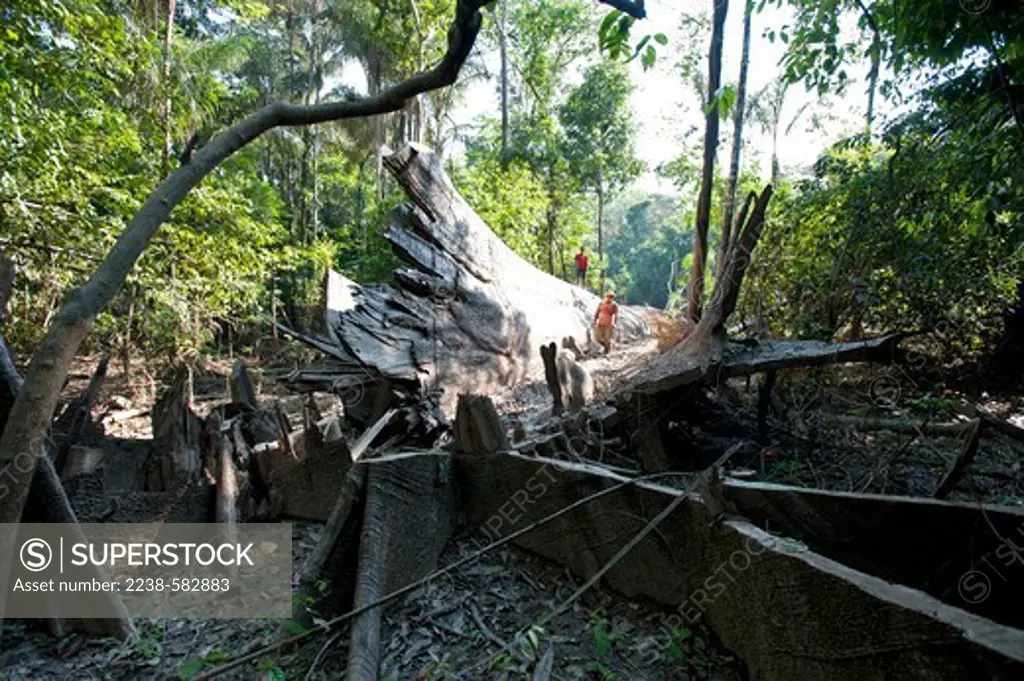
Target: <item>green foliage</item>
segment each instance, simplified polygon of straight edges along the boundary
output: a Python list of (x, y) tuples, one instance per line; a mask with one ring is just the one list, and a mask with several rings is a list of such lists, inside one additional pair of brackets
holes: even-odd
[(644, 70), (648, 70), (655, 64), (657, 57), (657, 49), (652, 42), (662, 46), (668, 45), (668, 37), (663, 33), (645, 34), (633, 46), (631, 35), (636, 19), (618, 10), (611, 10), (603, 19), (598, 30), (600, 52), (608, 54), (609, 60), (631, 62), (639, 57)]
[[(981, 120), (976, 128), (948, 130), (938, 114), (926, 119), (911, 113), (879, 144), (866, 144), (861, 138), (838, 144), (819, 160), (814, 177), (776, 196), (773, 216), (753, 265), (752, 284), (743, 290), (747, 310), (763, 304), (776, 329), (797, 335), (824, 338), (858, 333), (862, 330), (945, 328), (942, 351), (976, 351), (983, 332), (1016, 297), (1015, 289), (1024, 269), (1024, 203), (1015, 162), (1015, 130), (1004, 124), (994, 129)], [(983, 101), (970, 104), (976, 116), (985, 109)], [(999, 119), (999, 109), (990, 107), (987, 116)]]
[(544, 267), (545, 237), (544, 227), (548, 202), (548, 193), (541, 179), (522, 161), (514, 161), (502, 168), (500, 161), (493, 157), (482, 157), (456, 173), (455, 182), (468, 202), (499, 237), (518, 254), (538, 267)]
[(606, 62), (593, 65), (586, 70), (583, 83), (572, 91), (560, 110), (560, 119), (565, 135), (563, 149), (572, 173), (581, 186), (600, 192), (613, 192), (625, 186), (639, 175), (643, 167), (635, 152), (636, 127), (629, 110), (629, 97), (634, 89), (627, 70), (619, 64)]

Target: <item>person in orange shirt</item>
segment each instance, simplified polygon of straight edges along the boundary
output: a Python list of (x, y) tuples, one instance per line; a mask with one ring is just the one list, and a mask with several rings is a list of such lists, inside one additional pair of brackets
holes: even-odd
[(615, 297), (615, 293), (607, 292), (603, 303), (599, 304), (595, 316), (595, 340), (604, 347), (604, 354), (609, 354), (614, 327), (618, 320), (619, 314), (619, 309), (617, 305), (614, 301)]

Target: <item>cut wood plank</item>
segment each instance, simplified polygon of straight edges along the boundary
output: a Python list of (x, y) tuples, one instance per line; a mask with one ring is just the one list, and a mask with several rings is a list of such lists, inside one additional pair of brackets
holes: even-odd
[(298, 593), (294, 601), (293, 618), (306, 627), (311, 627), (315, 617), (331, 616), (347, 610), (351, 605), (354, 592), (358, 557), (358, 547), (362, 526), (367, 467), (365, 462), (352, 466), (345, 478), (342, 489), (331, 511), (317, 545), (302, 567), (298, 582)]
[[(1024, 632), (945, 604), (921, 592), (853, 569), (800, 544), (777, 539), (744, 519), (715, 522), (697, 495), (691, 496), (670, 518), (606, 574), (606, 584), (628, 597), (646, 597), (677, 611), (666, 618), (666, 629), (682, 628), (702, 616), (719, 639), (745, 662), (751, 679), (800, 679), (804, 681), (859, 681), (866, 679), (1018, 678), (1024, 671)], [(492, 537), (505, 536), (623, 478), (588, 466), (501, 454), (456, 457), (456, 469), (463, 508), (469, 519)], [(645, 482), (613, 492), (515, 540), (520, 546), (566, 566), (583, 577), (591, 576), (623, 545), (680, 492)]]
[[(359, 568), (355, 594), (354, 608), (374, 603), (386, 594), (417, 581), (435, 569), (439, 556), (452, 536), (455, 516), (455, 487), (450, 455), (441, 453), (425, 453), (392, 456), (367, 461), (368, 473), (365, 511), (359, 551)], [(383, 606), (370, 609), (353, 619), (349, 650), (347, 678), (351, 681), (376, 681), (379, 677), (379, 655), (380, 633)]]
[(366, 430), (354, 444), (351, 449), (351, 461), (357, 461), (362, 456), (381, 432), (391, 421), (397, 412), (397, 409), (390, 409), (381, 416), (371, 427)]
[[(1024, 579), (1010, 579), (1015, 572), (1024, 578), (1024, 563), (1017, 562), (1011, 542), (1024, 546), (1024, 508), (997, 505), (940, 501), (931, 499), (806, 489), (766, 483), (727, 480), (722, 488), (727, 502), (758, 526), (799, 539), (815, 550), (851, 567), (920, 590), (949, 604), (1005, 624), (1024, 629), (1024, 616), (1015, 605), (1024, 602)], [(968, 589), (977, 570), (991, 579), (992, 597), (977, 599)]]

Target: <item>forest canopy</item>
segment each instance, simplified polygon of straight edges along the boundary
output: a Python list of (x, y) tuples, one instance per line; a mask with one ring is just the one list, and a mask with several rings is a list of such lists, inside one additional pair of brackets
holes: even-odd
[[(590, 285), (614, 289), (627, 301), (682, 311), (689, 283), (701, 171), (701, 131), (680, 117), (673, 161), (655, 165), (639, 151), (648, 117), (635, 109), (636, 91), (650, 69), (668, 72), (704, 117), (713, 109), (722, 119), (710, 204), (708, 250), (713, 264), (724, 224), (747, 192), (770, 180), (777, 191), (741, 303), (739, 321), (781, 335), (840, 339), (873, 330), (929, 328), (954, 314), (963, 347), (981, 348), (985, 329), (1019, 301), (1022, 261), (1021, 119), (1024, 19), (1013, 3), (770, 0), (731, 3), (730, 12), (747, 18), (743, 40), (727, 38), (727, 46), (749, 45), (751, 32), (787, 46), (773, 82), (748, 92), (744, 72), (726, 71), (713, 92), (705, 79), (713, 5), (675, 9), (672, 31), (587, 0), (498, 0), (485, 7), (483, 29), (456, 84), (415, 96), (397, 113), (312, 126), (276, 128), (231, 156), (175, 209), (96, 326), (88, 343), (175, 361), (226, 343), (265, 348), (276, 318), (300, 329), (319, 325), (320, 285), (329, 266), (363, 283), (387, 281), (396, 262), (380, 235), (400, 195), (381, 169), (381, 149), (416, 140), (441, 153), (461, 193), (503, 240), (535, 266), (571, 281), (574, 254), (582, 244), (592, 253)], [(275, 100), (310, 105), (379, 93), (433, 65), (445, 52), (456, 0), (293, 0), (145, 0), (11, 0), (0, 13), (0, 246), (17, 267), (4, 335), (23, 353), (38, 342), (67, 292), (83, 282), (154, 188), (220, 131)], [(786, 167), (779, 159), (800, 115), (812, 123), (840, 97), (864, 109), (858, 126), (839, 130), (808, 167)], [(795, 113), (787, 101), (806, 90), (814, 100)], [(753, 135), (771, 142), (771, 156), (759, 157)], [(478, 106), (480, 88), (491, 92), (491, 104)]]

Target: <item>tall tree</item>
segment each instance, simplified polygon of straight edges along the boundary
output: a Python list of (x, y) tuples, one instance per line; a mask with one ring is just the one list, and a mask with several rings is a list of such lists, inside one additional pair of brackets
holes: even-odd
[(164, 92), (163, 103), (163, 113), (164, 141), (162, 155), (162, 175), (166, 176), (170, 168), (170, 158), (172, 147), (172, 102), (170, 89), (175, 8), (176, 4), (175, 0), (166, 0), (162, 60), (162, 71)]
[(724, 206), (719, 252), (716, 261), (716, 274), (720, 274), (724, 265), (730, 242), (737, 187), (739, 176), (746, 107), (748, 71), (749, 67), (751, 24), (753, 8), (753, 0), (746, 0), (744, 11), (742, 53), (736, 100), (733, 112), (733, 120), (734, 124), (729, 175)]
[(503, 164), (507, 161), (508, 156), (509, 138), (509, 89), (508, 56), (507, 42), (508, 38), (508, 0), (501, 0), (500, 5), (499, 43), (500, 59), (501, 63), (500, 68), (501, 123), (502, 144), (501, 151)]
[(603, 228), (604, 208), (608, 194), (626, 185), (638, 176), (643, 167), (635, 152), (636, 131), (629, 108), (629, 96), (634, 89), (625, 66), (619, 63), (605, 61), (590, 67), (586, 70), (583, 83), (572, 91), (560, 112), (560, 119), (565, 131), (565, 155), (569, 162), (571, 170), (582, 188), (593, 192), (597, 199), (598, 265), (600, 269), (599, 290), (604, 293), (604, 232)]
[(724, 39), (724, 26), (728, 8), (728, 0), (714, 0), (708, 70), (708, 97), (705, 110), (705, 136), (701, 186), (698, 200), (693, 243), (693, 263), (687, 308), (689, 318), (696, 323), (701, 313), (707, 252), (708, 231), (710, 220), (712, 187), (716, 152), (718, 143), (722, 52)]

